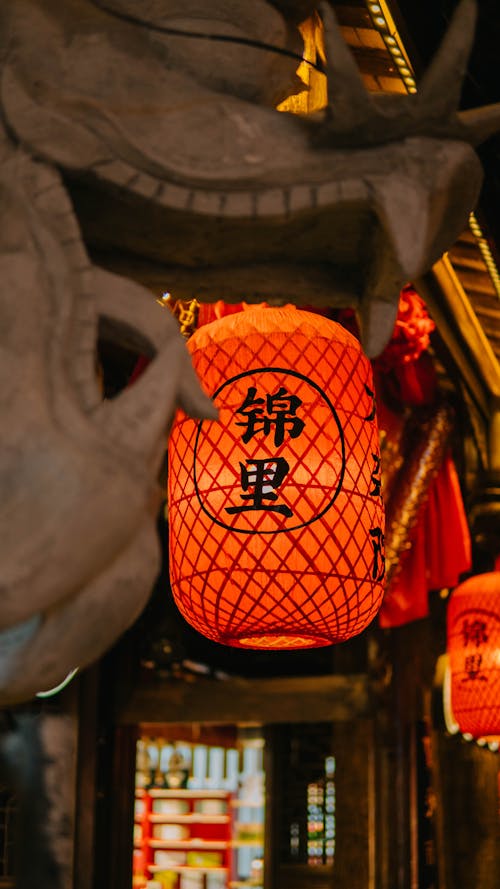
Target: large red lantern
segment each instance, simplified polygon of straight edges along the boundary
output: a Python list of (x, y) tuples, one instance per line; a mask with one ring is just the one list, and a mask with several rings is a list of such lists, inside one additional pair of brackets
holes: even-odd
[(447, 617), (448, 648), (451, 676), (451, 709), (461, 732), (477, 738), (488, 738), (500, 734), (500, 572), (495, 571), (470, 578), (454, 590), (449, 603)]
[(199, 329), (188, 342), (195, 367), (219, 409), (219, 421), (194, 421), (180, 413), (171, 432), (169, 447), (170, 572), (173, 594), (181, 613), (202, 634), (221, 643), (239, 647), (280, 649), (322, 646), (348, 639), (365, 629), (378, 611), (383, 593), (384, 561), (384, 514), (381, 493), (379, 448), (371, 368), (356, 339), (339, 325), (321, 316), (289, 307), (277, 309), (258, 307), (222, 318)]

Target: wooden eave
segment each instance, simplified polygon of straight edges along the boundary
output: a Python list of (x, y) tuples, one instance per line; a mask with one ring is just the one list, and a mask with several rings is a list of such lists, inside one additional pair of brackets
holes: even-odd
[[(487, 426), (497, 408), (500, 395), (500, 285), (493, 280), (481, 250), (480, 240), (469, 227), (462, 234), (450, 250), (434, 267), (430, 274), (414, 283), (424, 299), (455, 367), (460, 382), (465, 386)], [(405, 85), (379, 33), (374, 26), (366, 5), (358, 0), (350, 4), (344, 2), (334, 7), (343, 34), (360, 67), (360, 71), (367, 89), (375, 91), (406, 92)]]

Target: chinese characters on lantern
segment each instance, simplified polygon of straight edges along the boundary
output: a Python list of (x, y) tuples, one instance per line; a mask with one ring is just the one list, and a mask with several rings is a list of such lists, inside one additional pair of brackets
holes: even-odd
[[(291, 439), (296, 439), (304, 429), (306, 423), (295, 414), (303, 402), (297, 396), (289, 394), (285, 388), (281, 386), (275, 394), (266, 394), (265, 398), (257, 396), (257, 388), (250, 385), (243, 403), (236, 413), (244, 416), (246, 420), (236, 422), (236, 426), (241, 426), (245, 428), (241, 441), (246, 444), (258, 433), (263, 433), (266, 437), (273, 431), (273, 445), (277, 448), (284, 442), (286, 433)], [(253, 510), (264, 510), (276, 512), (289, 517), (294, 514), (286, 504), (275, 504), (279, 497), (275, 492), (284, 480), (290, 469), (288, 462), (282, 457), (271, 459), (255, 459), (246, 461), (246, 465), (240, 462), (241, 484), (243, 492), (253, 488), (253, 493), (240, 494), (241, 499), (247, 501), (247, 505), (226, 508), (226, 512), (233, 514)]]
[(243, 403), (237, 412), (245, 417), (245, 421), (235, 423), (246, 428), (241, 440), (247, 444), (257, 433), (262, 432), (267, 436), (274, 427), (274, 446), (279, 447), (284, 441), (286, 431), (292, 439), (297, 438), (303, 430), (305, 425), (304, 421), (295, 415), (302, 402), (296, 395), (290, 395), (284, 387), (280, 387), (276, 394), (267, 394), (265, 398), (256, 398), (257, 391), (256, 387), (251, 386)]
[[(463, 619), (461, 631), (464, 648), (472, 646), (478, 649), (488, 641), (487, 625), (485, 620), (477, 619), (471, 620)], [(476, 650), (476, 651), (466, 653), (464, 659), (464, 671), (466, 674), (462, 681), (465, 682), (478, 680), (481, 681), (487, 681), (487, 677), (481, 672), (482, 660), (483, 660), (481, 652)]]
[[(378, 526), (369, 530), (373, 548), (372, 580), (381, 581), (385, 575), (385, 559), (384, 534), (381, 528)], [(371, 476), (371, 482), (373, 486), (370, 492), (370, 496), (377, 498), (381, 498), (381, 461), (379, 454), (372, 453), (373, 465)], [(371, 408), (368, 415), (364, 419), (368, 422), (374, 421), (376, 416), (376, 405), (374, 392), (365, 384), (365, 389), (366, 393), (372, 400)]]
[[(256, 386), (249, 386), (245, 398), (236, 413), (245, 419), (236, 421), (235, 425), (243, 429), (241, 440), (246, 445), (258, 434), (270, 438), (274, 448), (279, 448), (287, 438), (297, 439), (305, 429), (305, 422), (297, 413), (303, 402), (297, 395), (291, 394), (281, 385), (275, 393), (265, 392), (259, 395)], [(252, 511), (275, 512), (290, 518), (294, 514), (289, 506), (279, 502), (278, 489), (286, 479), (291, 467), (283, 456), (268, 457), (254, 458), (239, 463), (241, 487), (240, 499), (245, 502), (238, 506), (225, 507), (225, 511), (232, 515)], [(373, 562), (371, 574), (373, 580), (381, 581), (385, 574), (384, 533), (378, 526), (370, 529), (369, 533), (373, 550)], [(372, 453), (371, 488), (369, 495), (381, 499), (381, 461), (378, 453)], [(365, 384), (365, 391), (372, 400), (368, 415), (363, 419), (371, 423), (376, 417), (375, 393)]]
[(273, 504), (268, 503), (264, 504), (264, 500), (273, 501), (278, 500), (278, 496), (274, 491), (281, 484), (289, 470), (289, 463), (283, 458), (278, 456), (275, 460), (255, 459), (246, 461), (246, 465), (240, 462), (241, 484), (243, 491), (247, 491), (250, 487), (254, 489), (253, 493), (240, 495), (242, 500), (249, 501), (248, 505), (226, 508), (226, 513), (235, 514), (246, 511), (263, 509), (280, 513), (288, 517), (293, 515), (292, 510), (286, 505)]
[(338, 324), (322, 316), (288, 307), (272, 308), (255, 307), (204, 326), (193, 334), (188, 345), (195, 367), (219, 410), (219, 421), (194, 421), (180, 412), (169, 439), (169, 524), (171, 584), (177, 606), (196, 630), (221, 644), (254, 649), (302, 649), (344, 642), (367, 627), (380, 607), (384, 586), (384, 516), (376, 409), (371, 367), (356, 338)]

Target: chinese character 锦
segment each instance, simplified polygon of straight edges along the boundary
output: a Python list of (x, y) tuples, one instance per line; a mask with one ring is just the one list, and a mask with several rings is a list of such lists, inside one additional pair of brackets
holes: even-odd
[(488, 635), (486, 631), (487, 627), (486, 621), (475, 619), (470, 621), (467, 619), (463, 619), (461, 632), (463, 638), (464, 646), (466, 646), (470, 643), (478, 647), (488, 641)]
[(290, 395), (284, 387), (280, 387), (276, 393), (265, 398), (256, 398), (257, 391), (256, 387), (249, 387), (246, 397), (237, 412), (245, 417), (245, 421), (235, 423), (246, 428), (242, 438), (243, 443), (248, 443), (256, 434), (263, 432), (266, 436), (274, 427), (274, 445), (278, 447), (283, 443), (286, 431), (293, 440), (300, 435), (305, 425), (303, 420), (296, 416), (297, 408), (302, 404), (301, 399), (294, 395)]
[(246, 461), (246, 465), (240, 462), (241, 478), (241, 485), (243, 492), (253, 488), (253, 492), (240, 495), (241, 499), (249, 502), (245, 505), (226, 508), (227, 513), (235, 514), (247, 511), (257, 510), (273, 511), (289, 517), (293, 515), (292, 511), (288, 506), (276, 504), (278, 497), (275, 491), (282, 482), (289, 470), (289, 465), (283, 457), (273, 459), (255, 459)]

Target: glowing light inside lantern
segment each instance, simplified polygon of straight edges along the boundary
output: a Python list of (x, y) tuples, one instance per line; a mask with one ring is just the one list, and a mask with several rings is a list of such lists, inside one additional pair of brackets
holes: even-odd
[(257, 648), (306, 648), (331, 644), (361, 632), (373, 618), (382, 602), (384, 569), (384, 511), (382, 502), (376, 414), (370, 363), (363, 355), (358, 341), (339, 325), (317, 315), (290, 308), (255, 308), (201, 327), (188, 342), (196, 369), (219, 409), (220, 422), (196, 422), (180, 414), (172, 430), (169, 446), (170, 573), (174, 597), (185, 618), (200, 632), (221, 644)]

